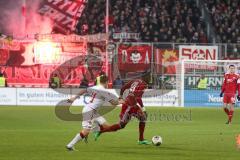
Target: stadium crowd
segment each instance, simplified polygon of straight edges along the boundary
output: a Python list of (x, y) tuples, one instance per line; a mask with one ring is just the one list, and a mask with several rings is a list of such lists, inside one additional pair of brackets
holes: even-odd
[(211, 16), (212, 16), (213, 25), (215, 26), (215, 30), (217, 34), (218, 41), (225, 43), (240, 43), (240, 32), (239, 28), (240, 24), (240, 1), (238, 0), (205, 0), (205, 3)]
[[(195, 1), (185, 0), (118, 0), (114, 1), (111, 1), (110, 8), (110, 14), (108, 20), (110, 27), (112, 32), (127, 32), (140, 33), (141, 41), (166, 42), (181, 42), (204, 43), (208, 43), (207, 38), (205, 34), (205, 27), (201, 17), (201, 12), (197, 7)], [(98, 1), (89, 1), (87, 6), (82, 16), (78, 25), (78, 33), (83, 35), (97, 33), (105, 31), (105, 0), (100, 0)]]
[[(112, 32), (116, 33), (123, 32), (140, 33), (140, 37), (142, 41), (163, 42), (178, 42), (207, 43), (206, 28), (201, 15), (200, 9), (196, 6), (196, 2), (192, 0), (114, 0), (116, 1), (111, 1), (108, 21)], [(228, 43), (240, 43), (240, 30), (238, 26), (240, 26), (240, 0), (204, 0), (205, 6), (208, 10), (213, 23), (212, 23), (217, 35), (217, 42)], [(97, 1), (89, 0), (88, 4), (78, 25), (78, 33), (82, 35), (103, 32), (105, 31), (105, 11), (106, 7), (105, 0), (101, 0)]]

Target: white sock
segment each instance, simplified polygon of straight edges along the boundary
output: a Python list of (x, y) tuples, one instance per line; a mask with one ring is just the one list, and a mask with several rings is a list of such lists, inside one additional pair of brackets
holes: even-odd
[(80, 135), (80, 133), (78, 133), (67, 146), (68, 147), (70, 148), (74, 146), (77, 142), (81, 140), (82, 138)]

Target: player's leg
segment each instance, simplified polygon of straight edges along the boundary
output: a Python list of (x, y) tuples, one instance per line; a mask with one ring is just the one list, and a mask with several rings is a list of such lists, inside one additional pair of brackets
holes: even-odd
[(93, 120), (93, 125), (92, 132), (94, 132), (102, 130), (104, 128), (110, 127), (110, 125), (106, 120), (104, 117), (100, 116), (96, 118)]
[(224, 103), (223, 105), (223, 109), (226, 114), (228, 115), (229, 113), (228, 104)]
[(129, 107), (125, 104), (122, 105), (122, 110), (120, 116), (120, 122), (109, 126), (110, 125), (105, 125), (104, 128), (103, 126), (99, 132), (95, 132), (94, 134), (95, 140), (97, 140), (99, 136), (103, 133), (108, 132), (114, 132), (121, 129), (125, 128), (126, 125), (129, 121), (131, 119), (129, 113), (127, 112), (129, 112), (131, 107)]
[(120, 122), (112, 125), (104, 125), (103, 127), (103, 124), (100, 131), (96, 131), (94, 132), (94, 136), (95, 142), (99, 137), (100, 135), (106, 132), (114, 132), (118, 130), (123, 129), (126, 125), (127, 123)]
[(230, 109), (228, 115), (228, 124), (231, 124), (233, 116), (234, 111), (235, 99), (235, 95), (231, 95), (230, 98), (230, 105), (229, 103)]
[(102, 130), (101, 128), (100, 133), (109, 132), (114, 132), (121, 129), (125, 128), (125, 127), (127, 123), (128, 122), (124, 122), (120, 121), (121, 122), (108, 126), (102, 127)]
[(223, 107), (224, 111), (227, 115), (228, 116), (228, 120), (227, 120), (226, 124), (229, 124), (229, 114), (230, 112), (228, 108), (228, 105), (231, 104), (231, 99), (229, 95), (230, 94), (225, 93), (227, 94), (224, 94), (223, 101)]
[(150, 144), (152, 143), (144, 139), (144, 135), (145, 127), (147, 118), (147, 114), (146, 116), (145, 112), (143, 112), (141, 108), (138, 106), (138, 108), (134, 108), (132, 112), (133, 112), (134, 115), (138, 118), (139, 122), (139, 137), (138, 144)]
[(104, 128), (100, 131), (100, 133), (109, 132), (113, 132), (118, 130), (121, 129), (125, 128), (126, 124), (128, 123), (131, 118), (131, 114), (130, 116), (129, 112), (131, 109), (131, 107), (126, 104), (124, 104), (123, 103), (122, 108), (120, 115), (120, 122)]
[(93, 129), (92, 130), (93, 134), (94, 132), (94, 138), (96, 142), (97, 139), (100, 135), (101, 134), (100, 131), (108, 128), (112, 126), (107, 122), (105, 118), (101, 116), (100, 116), (96, 118), (93, 123), (95, 123), (95, 125)]
[(89, 134), (91, 129), (89, 129), (83, 128), (81, 132), (80, 130), (80, 133), (77, 133), (75, 137), (67, 144), (66, 148), (71, 151), (75, 150), (74, 147), (75, 144), (84, 139), (87, 138), (88, 134)]
[(228, 103), (228, 95), (226, 94), (224, 94), (223, 101), (223, 108), (224, 112), (228, 115), (229, 114)]
[(90, 132), (92, 128), (92, 120), (94, 116), (95, 112), (95, 111), (88, 107), (84, 107), (82, 111), (83, 120), (82, 123), (82, 128), (83, 128), (81, 132), (76, 134), (76, 136), (67, 144), (66, 148), (71, 151), (72, 150), (74, 150), (74, 145), (80, 141), (86, 139), (87, 139), (88, 135)]

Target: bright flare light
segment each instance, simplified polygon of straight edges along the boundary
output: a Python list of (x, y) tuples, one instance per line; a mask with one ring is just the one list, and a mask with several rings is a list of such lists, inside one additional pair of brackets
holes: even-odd
[(59, 62), (60, 60), (61, 48), (58, 43), (48, 42), (36, 42), (34, 45), (34, 51), (35, 59), (35, 63), (48, 64), (55, 64)]

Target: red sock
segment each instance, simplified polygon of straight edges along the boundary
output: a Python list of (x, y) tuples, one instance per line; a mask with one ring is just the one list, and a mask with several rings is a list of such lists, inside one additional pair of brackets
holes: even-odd
[(228, 116), (228, 121), (231, 122), (232, 120), (233, 115), (234, 111), (232, 110), (230, 110)]
[(229, 112), (228, 108), (224, 108), (224, 109), (225, 112), (228, 116)]
[(145, 126), (145, 122), (139, 122), (139, 139), (140, 141), (144, 140), (144, 134)]
[(104, 128), (102, 128), (100, 132), (102, 133), (107, 132), (111, 132), (116, 131), (120, 129), (121, 129), (121, 128), (120, 124), (114, 124), (114, 125)]
[(82, 139), (86, 136), (81, 132), (80, 131), (80, 135)]
[(104, 128), (102, 125), (99, 125), (100, 129), (101, 132)]

